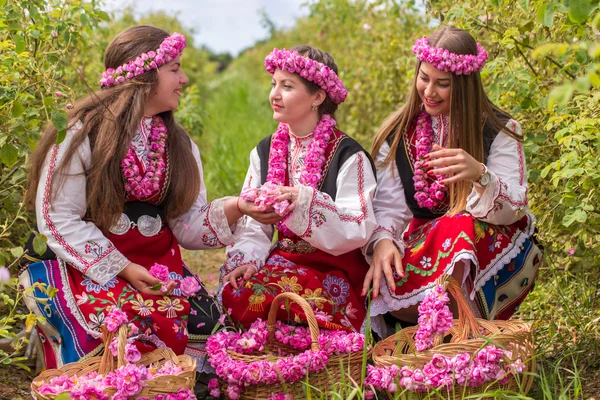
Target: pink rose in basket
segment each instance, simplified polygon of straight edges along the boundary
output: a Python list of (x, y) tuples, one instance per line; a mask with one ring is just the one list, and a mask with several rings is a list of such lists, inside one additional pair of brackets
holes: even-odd
[(155, 263), (150, 269), (150, 274), (154, 277), (161, 281), (161, 282), (166, 283), (169, 281), (169, 271), (167, 266), (161, 264)]
[(200, 290), (200, 286), (198, 282), (195, 277), (189, 276), (184, 278), (180, 281), (180, 285), (182, 294), (186, 297), (190, 297), (194, 295)]
[(127, 343), (125, 347), (125, 360), (131, 363), (135, 363), (139, 361), (141, 358), (141, 354), (136, 345), (132, 343)]
[(129, 364), (119, 368), (112, 373), (111, 386), (114, 386), (117, 390), (117, 395), (128, 396), (134, 396), (142, 390), (145, 385), (144, 381), (147, 377), (147, 370), (145, 366), (137, 366), (133, 364)]
[(221, 394), (219, 387), (219, 384), (218, 379), (214, 378), (210, 380), (209, 379), (208, 388), (210, 390), (209, 394), (213, 397), (215, 397), (219, 398)]
[(101, 389), (94, 386), (90, 386), (84, 385), (78, 390), (71, 391), (69, 394), (71, 400), (88, 400), (92, 399), (97, 400), (109, 400), (110, 396), (104, 393)]
[(128, 318), (125, 312), (124, 312), (117, 307), (116, 306), (112, 306), (108, 314), (105, 318), (104, 323), (106, 327), (110, 332), (114, 332), (124, 323), (128, 323)]

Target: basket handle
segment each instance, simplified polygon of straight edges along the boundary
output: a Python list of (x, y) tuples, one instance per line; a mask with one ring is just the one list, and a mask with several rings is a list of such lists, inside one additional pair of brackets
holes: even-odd
[[(458, 331), (455, 337), (458, 341), (462, 341), (468, 339), (471, 332), (476, 334), (480, 334), (480, 325), (477, 321), (468, 303), (463, 294), (459, 284), (451, 275), (442, 275), (437, 279), (436, 284), (442, 285), (445, 291), (455, 299), (458, 310), (458, 323), (457, 327)], [(443, 334), (437, 334), (434, 340), (434, 345), (437, 346), (443, 342)]]
[[(125, 348), (127, 341), (128, 328), (127, 324), (123, 324), (119, 328), (117, 332), (111, 332), (106, 329), (103, 330), (102, 337), (104, 344), (104, 353), (101, 360), (99, 368), (99, 372), (101, 375), (105, 375), (113, 371), (122, 366), (126, 365), (125, 354)], [(117, 359), (117, 363), (116, 366), (114, 357), (109, 349), (109, 347), (116, 335), (118, 346)]]
[(320, 347), (318, 342), (319, 328), (313, 311), (308, 302), (300, 296), (292, 292), (285, 292), (276, 296), (273, 301), (270, 308), (267, 321), (268, 339), (270, 341), (274, 340), (276, 318), (279, 306), (283, 301), (288, 300), (292, 301), (301, 307), (306, 317), (308, 324), (312, 343), (311, 344), (311, 351), (319, 351)]

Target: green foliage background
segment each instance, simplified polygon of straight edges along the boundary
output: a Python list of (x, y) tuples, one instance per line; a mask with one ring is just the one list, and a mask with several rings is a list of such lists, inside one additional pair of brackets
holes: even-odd
[(263, 69), (263, 58), (272, 48), (307, 43), (329, 51), (335, 58), (349, 92), (348, 100), (340, 107), (337, 118), (341, 128), (368, 148), (382, 121), (404, 101), (414, 72), (415, 61), (410, 49), (415, 39), (443, 24), (453, 24), (469, 31), (487, 48), (491, 56), (482, 73), (488, 95), (497, 104), (512, 114), (523, 126), (530, 184), (530, 206), (538, 218), (538, 234), (546, 249), (546, 266), (541, 272), (538, 288), (527, 300), (520, 316), (537, 321), (538, 340), (546, 376), (569, 376), (567, 380), (550, 385), (551, 379), (541, 379), (537, 389), (540, 398), (557, 398), (577, 386), (573, 365), (592, 371), (600, 367), (598, 292), (600, 285), (600, 165), (600, 13), (597, 0), (473, 0), (469, 1), (435, 0), (420, 6), (405, 0), (316, 0), (309, 3), (309, 15), (298, 21), (293, 30), (278, 30), (270, 20), (271, 37), (246, 50), (221, 73), (221, 61), (230, 62), (226, 56), (212, 54), (191, 42), (191, 31), (179, 23), (177, 16), (154, 14), (136, 18), (129, 10), (111, 19), (96, 1), (0, 0), (0, 265), (12, 266), (22, 253), (21, 244), (31, 229), (31, 219), (22, 202), (26, 159), (46, 123), (53, 123), (64, 130), (64, 106), (93, 88), (102, 69), (102, 52), (114, 34), (135, 23), (147, 23), (187, 34), (190, 41), (182, 62), (190, 81), (177, 115), (202, 149), (206, 180), (210, 198), (237, 194), (246, 172), (249, 151), (260, 139), (276, 129), (268, 102), (270, 76)]

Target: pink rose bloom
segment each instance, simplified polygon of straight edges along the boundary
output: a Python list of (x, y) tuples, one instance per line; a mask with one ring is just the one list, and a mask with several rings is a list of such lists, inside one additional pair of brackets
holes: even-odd
[(125, 312), (114, 306), (110, 310), (104, 321), (105, 326), (110, 332), (114, 332), (124, 323), (128, 323), (128, 318)]
[(71, 400), (88, 400), (92, 399), (97, 400), (108, 400), (110, 399), (109, 395), (105, 394), (102, 390), (93, 386), (85, 385), (78, 390), (76, 390), (69, 392)]
[(167, 266), (161, 264), (155, 263), (150, 269), (150, 274), (154, 277), (158, 279), (162, 282), (168, 282), (169, 280), (169, 271)]
[(283, 200), (283, 201), (276, 202), (273, 207), (274, 210), (278, 215), (283, 216), (285, 215), (287, 210), (290, 205), (290, 204), (287, 200)]
[(136, 345), (131, 343), (127, 343), (125, 347), (125, 360), (131, 363), (134, 363), (138, 362), (141, 358), (141, 354), (139, 350), (137, 349)]
[(197, 293), (200, 289), (200, 286), (198, 282), (194, 277), (190, 276), (184, 278), (180, 281), (181, 291), (183, 295), (183, 296), (188, 297), (192, 296)]
[(259, 189), (250, 187), (245, 187), (242, 191), (240, 195), (241, 198), (246, 201), (251, 201), (253, 202), (258, 196)]

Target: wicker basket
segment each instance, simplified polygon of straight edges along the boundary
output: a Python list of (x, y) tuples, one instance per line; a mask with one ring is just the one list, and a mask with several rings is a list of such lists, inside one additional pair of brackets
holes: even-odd
[(489, 382), (477, 387), (455, 386), (451, 392), (443, 391), (443, 398), (431, 393), (415, 393), (411, 398), (420, 399), (461, 399), (465, 396), (480, 394), (498, 389), (518, 391), (526, 395), (532, 385), (536, 366), (535, 347), (530, 323), (517, 320), (502, 321), (498, 320), (491, 321), (475, 318), (464, 296), (458, 283), (451, 276), (441, 276), (438, 281), (457, 303), (459, 318), (454, 320), (453, 325), (444, 335), (436, 335), (433, 348), (420, 352), (416, 351), (414, 336), (417, 332), (418, 326), (406, 328), (376, 344), (373, 350), (373, 359), (375, 366), (382, 367), (394, 364), (400, 367), (405, 366), (411, 366), (421, 368), (430, 361), (435, 354), (440, 354), (451, 357), (461, 353), (473, 354), (488, 344), (492, 344), (512, 352), (511, 363), (519, 359), (525, 364), (525, 371), (513, 377), (505, 384), (498, 382)]
[[(37, 390), (42, 381), (46, 381), (59, 376), (83, 376), (95, 371), (104, 376), (122, 366), (126, 365), (125, 356), (125, 346), (127, 342), (127, 325), (122, 325), (118, 332), (118, 355), (115, 359), (111, 352), (106, 350), (115, 337), (115, 333), (106, 331), (102, 333), (105, 351), (102, 356), (97, 356), (81, 362), (75, 362), (67, 364), (60, 368), (46, 370), (33, 380), (31, 386), (32, 396), (38, 400), (52, 400), (56, 396), (50, 395), (42, 395)], [(146, 386), (135, 397), (147, 397), (152, 398), (158, 395), (165, 395), (171, 393), (177, 393), (180, 388), (194, 390), (196, 372), (197, 370), (196, 361), (187, 355), (177, 356), (170, 348), (161, 348), (141, 355), (138, 365), (150, 366), (152, 364), (159, 366), (169, 361), (182, 368), (183, 372), (176, 376), (170, 375), (159, 376), (150, 380), (145, 381)], [(117, 391), (113, 388), (107, 388), (104, 392), (112, 397)]]
[[(244, 354), (228, 351), (229, 356), (234, 360), (248, 362), (267, 360), (274, 362), (285, 356), (298, 354), (300, 351), (275, 340), (275, 327), (277, 311), (281, 303), (286, 300), (294, 302), (302, 308), (307, 320), (312, 341), (311, 350), (316, 351), (320, 349), (318, 341), (319, 329), (313, 310), (305, 299), (295, 293), (285, 292), (275, 297), (269, 311), (267, 323), (268, 335), (267, 344), (264, 351), (259, 354)], [(351, 381), (360, 382), (363, 363), (364, 350), (348, 354), (330, 354), (327, 368), (317, 373), (310, 374), (309, 382), (311, 389), (329, 392), (335, 382)], [(241, 394), (240, 399), (267, 399), (277, 393), (284, 393), (293, 395), (297, 398), (303, 398), (303, 388), (306, 384), (306, 379), (302, 379), (292, 383), (281, 382), (276, 384), (268, 385), (264, 384), (246, 386)], [(369, 359), (372, 349), (367, 347), (367, 359)]]

